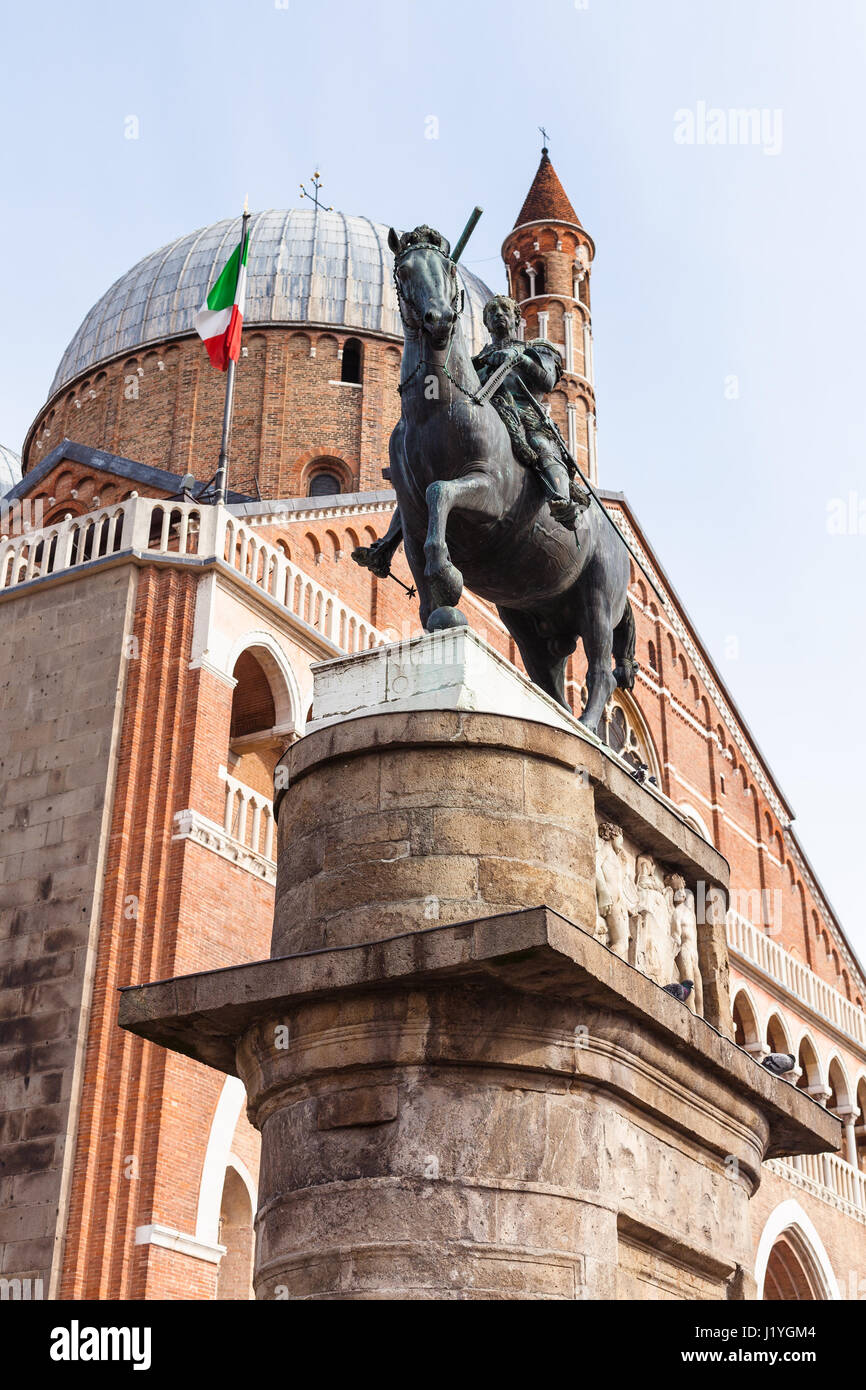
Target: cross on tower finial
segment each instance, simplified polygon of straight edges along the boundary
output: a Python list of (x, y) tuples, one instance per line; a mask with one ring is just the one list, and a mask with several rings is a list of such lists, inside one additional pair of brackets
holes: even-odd
[(306, 197), (314, 202), (316, 210), (332, 211), (332, 207), (325, 208), (323, 204), (319, 202), (318, 195), (319, 191), (322, 186), (319, 171), (315, 171), (312, 177), (313, 193), (308, 192), (305, 188), (303, 184), (300, 185), (301, 197)]
[(549, 139), (547, 131), (543, 126), (539, 126), (538, 128), (543, 137), (543, 142), (542, 152), (546, 154), (548, 147), (548, 143)]

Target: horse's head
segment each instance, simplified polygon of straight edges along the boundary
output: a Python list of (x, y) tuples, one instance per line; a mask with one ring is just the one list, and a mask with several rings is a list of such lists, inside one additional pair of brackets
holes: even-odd
[(411, 331), (425, 333), (435, 348), (444, 348), (450, 340), (458, 314), (462, 306), (462, 291), (458, 280), (456, 264), (450, 259), (450, 243), (441, 233), (425, 225), (400, 235), (392, 228), (389, 233), (389, 246), (395, 257), (395, 282), (404, 326)]

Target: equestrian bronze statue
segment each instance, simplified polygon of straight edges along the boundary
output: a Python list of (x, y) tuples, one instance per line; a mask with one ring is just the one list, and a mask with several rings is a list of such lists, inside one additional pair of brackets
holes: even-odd
[(564, 684), (566, 662), (581, 638), (587, 661), (587, 699), (580, 721), (593, 732), (614, 687), (633, 687), (635, 628), (627, 593), (630, 566), (627, 549), (599, 503), (579, 484), (575, 464), (537, 398), (554, 387), (562, 371), (557, 348), (541, 339), (527, 345), (517, 340), (516, 305), (499, 295), (487, 307), (484, 319), (494, 341), (472, 361), (461, 328), (462, 293), (447, 239), (424, 225), (400, 236), (392, 229), (388, 240), (395, 257), (395, 280), (405, 335), (400, 384), (402, 415), (390, 439), (390, 473), (399, 506), (386, 536), (353, 556), (381, 576), (389, 572), (391, 558), (402, 540), (419, 596), (421, 624), (430, 631), (467, 623), (457, 606), (464, 586), (494, 604), (519, 650), (530, 679), (567, 709)]

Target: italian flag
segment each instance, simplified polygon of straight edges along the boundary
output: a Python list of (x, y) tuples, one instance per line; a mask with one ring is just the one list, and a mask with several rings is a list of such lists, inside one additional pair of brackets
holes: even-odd
[(212, 365), (225, 372), (230, 362), (239, 359), (246, 284), (246, 269), (249, 241), (245, 216), (241, 241), (233, 252), (194, 320), (195, 329), (204, 342)]

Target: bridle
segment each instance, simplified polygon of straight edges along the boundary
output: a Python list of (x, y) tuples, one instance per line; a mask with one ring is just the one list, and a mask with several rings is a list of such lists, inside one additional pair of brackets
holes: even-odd
[(461, 306), (457, 308), (453, 299), (450, 307), (454, 310), (450, 336), (453, 334), (457, 319), (463, 311), (465, 304), (465, 293), (457, 281), (455, 264), (447, 253), (433, 242), (416, 242), (409, 245), (394, 259), (393, 278), (398, 300), (415, 315), (415, 319), (409, 318), (409, 326), (419, 332), (424, 332), (423, 317), (419, 312), (418, 307), (402, 289), (399, 282), (397, 271), (410, 253), (416, 250), (433, 250), (454, 270), (455, 289), (459, 292)]
[[(406, 247), (402, 253), (395, 257), (393, 273), (394, 286), (401, 309), (401, 315), (408, 326), (420, 335), (425, 332), (423, 318), (416, 305), (400, 286), (397, 271), (410, 252), (417, 250), (433, 250), (454, 269), (455, 295), (450, 305), (453, 315), (448, 336), (447, 350), (441, 369), (451, 384), (476, 404), (482, 404), (475, 394), (463, 386), (453, 377), (448, 368), (448, 364), (453, 346), (457, 324), (465, 308), (465, 292), (457, 280), (456, 263), (434, 242), (416, 242)], [(429, 364), (422, 356), (410, 375), (405, 381), (398, 384), (397, 389), (401, 397), (407, 387), (412, 384), (424, 367), (437, 365)]]

